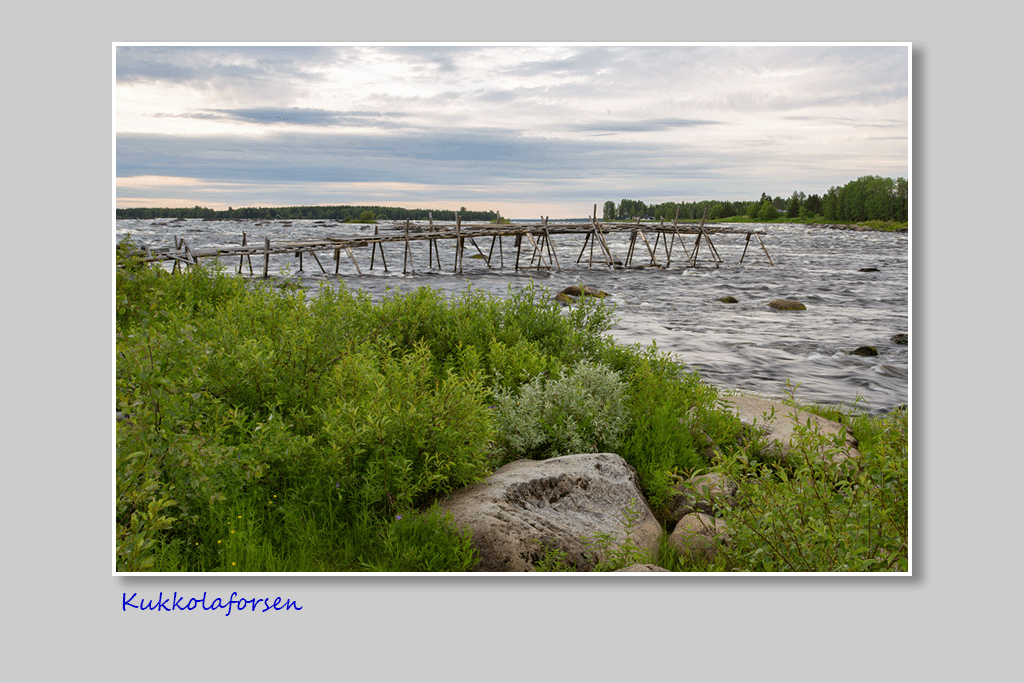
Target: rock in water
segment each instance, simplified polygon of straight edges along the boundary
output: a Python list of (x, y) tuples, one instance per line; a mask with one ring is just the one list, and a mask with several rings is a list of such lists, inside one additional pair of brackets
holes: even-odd
[(442, 508), (451, 511), (454, 524), (459, 528), (468, 527), (481, 560), (474, 572), (530, 572), (549, 550), (563, 551), (565, 560), (579, 571), (591, 571), (607, 554), (593, 543), (597, 534), (607, 534), (613, 541), (612, 550), (626, 541), (624, 512), (629, 509), (637, 511), (635, 526), (630, 537), (635, 546), (656, 554), (663, 531), (640, 491), (636, 472), (619, 455), (607, 453), (568, 455), (540, 461), (522, 460), (505, 465), (485, 481), (455, 492), (442, 504)]
[(573, 285), (562, 290), (561, 294), (572, 296), (590, 296), (599, 298), (603, 298), (609, 296), (606, 292), (601, 291), (594, 287), (588, 286)]
[(782, 299), (777, 299), (772, 301), (767, 305), (770, 307), (779, 310), (806, 310), (806, 306), (802, 303), (798, 301)]

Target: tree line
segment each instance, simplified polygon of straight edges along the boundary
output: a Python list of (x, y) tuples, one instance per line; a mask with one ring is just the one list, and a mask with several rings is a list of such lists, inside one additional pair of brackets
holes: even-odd
[(198, 206), (191, 208), (116, 208), (116, 219), (195, 218), (211, 220), (242, 219), (271, 220), (333, 219), (346, 221), (360, 218), (369, 211), (376, 219), (391, 220), (426, 220), (430, 217), (442, 221), (454, 221), (457, 213), (466, 221), (494, 221), (500, 215), (495, 211), (468, 211), (464, 206), (457, 212), (453, 210), (423, 209), (409, 209), (397, 207), (339, 205), (335, 206), (250, 207), (222, 210), (216, 210)]
[(832, 187), (823, 195), (794, 191), (788, 198), (762, 193), (760, 199), (751, 202), (708, 200), (689, 202), (666, 202), (649, 205), (639, 200), (623, 199), (618, 203), (606, 201), (603, 208), (604, 220), (700, 220), (706, 213), (708, 221), (738, 216), (759, 220), (770, 220), (782, 216), (809, 219), (820, 218), (827, 221), (852, 222), (875, 220), (906, 222), (909, 215), (909, 184), (904, 178), (893, 179), (876, 176), (864, 176), (841, 187)]

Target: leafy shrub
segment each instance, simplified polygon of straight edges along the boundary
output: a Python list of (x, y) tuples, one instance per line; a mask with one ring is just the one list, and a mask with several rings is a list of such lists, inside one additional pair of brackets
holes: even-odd
[(619, 454), (637, 470), (641, 487), (657, 516), (667, 502), (677, 473), (707, 467), (708, 461), (704, 452), (708, 443), (725, 444), (733, 442), (739, 426), (727, 413), (717, 410), (717, 389), (701, 382), (698, 373), (686, 371), (682, 365), (653, 345), (636, 356), (628, 387), (629, 427)]
[(909, 465), (907, 445), (907, 413), (898, 411), (879, 421), (864, 417), (855, 419), (866, 438), (859, 443), (860, 457), (833, 462), (832, 457), (821, 457), (819, 449), (832, 456), (844, 451), (845, 432), (829, 438), (807, 424), (794, 423), (795, 457), (788, 460), (786, 467), (753, 463), (742, 449), (728, 454), (723, 463), (725, 471), (739, 484), (738, 502), (723, 514), (730, 528), (731, 544), (721, 550), (731, 569), (749, 571), (843, 572), (908, 571), (908, 539)]
[(557, 379), (535, 378), (515, 392), (501, 387), (495, 390), (495, 416), (498, 432), (498, 444), (507, 456), (540, 459), (575, 453), (614, 451), (618, 448), (626, 420), (626, 407), (624, 403), (624, 384), (617, 373), (602, 365), (582, 360), (567, 371), (563, 370)]
[(418, 344), (411, 353), (395, 358), (390, 344), (381, 344), (381, 348), (361, 347), (360, 352), (341, 357), (331, 372), (324, 402), (319, 411), (321, 429), (313, 456), (300, 465), (305, 475), (333, 482), (339, 496), (365, 509), (404, 510), (481, 479), (487, 472), (486, 450), (492, 431), (483, 385), (474, 377), (450, 373), (442, 379), (432, 377), (429, 349)]

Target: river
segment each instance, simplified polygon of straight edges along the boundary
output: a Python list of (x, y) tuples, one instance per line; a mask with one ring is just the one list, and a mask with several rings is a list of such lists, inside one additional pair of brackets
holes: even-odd
[[(673, 353), (713, 385), (778, 397), (795, 387), (797, 401), (846, 405), (859, 398), (861, 407), (876, 415), (909, 401), (910, 347), (893, 342), (893, 335), (910, 333), (910, 249), (908, 233), (854, 231), (795, 224), (746, 224), (732, 227), (760, 230), (772, 264), (753, 239), (742, 262), (745, 235), (713, 234), (712, 240), (723, 262), (716, 268), (702, 243), (697, 268), (690, 267), (676, 241), (670, 268), (611, 268), (597, 264), (575, 264), (584, 240), (582, 235), (553, 235), (552, 241), (562, 272), (513, 271), (512, 238), (503, 239), (505, 270), (491, 270), (468, 243), (461, 274), (452, 272), (454, 240), (438, 241), (443, 269), (427, 269), (427, 241), (411, 243), (414, 274), (402, 275), (403, 245), (387, 245), (388, 273), (382, 269), (379, 252), (370, 271), (370, 248), (355, 249), (362, 277), (343, 251), (337, 277), (331, 250), (317, 254), (328, 274), (306, 255), (301, 273), (293, 255), (272, 255), (270, 276), (296, 278), (311, 291), (342, 278), (350, 288), (363, 288), (376, 298), (393, 288), (404, 292), (424, 285), (454, 295), (471, 285), (500, 297), (534, 279), (555, 294), (571, 284), (589, 284), (609, 293), (619, 321), (610, 332), (621, 343), (657, 344), (661, 350)], [(185, 239), (192, 248), (240, 244), (243, 230), (251, 243), (310, 240), (326, 236), (373, 235), (373, 226), (323, 221), (184, 221), (132, 219), (115, 221), (118, 240), (126, 234), (152, 247), (172, 247), (175, 235)], [(609, 248), (615, 260), (624, 260), (629, 246), (629, 232), (609, 234)], [(803, 311), (777, 311), (766, 304), (778, 298), (799, 300), (808, 307)], [(648, 263), (647, 249), (638, 241), (632, 264)], [(875, 346), (878, 356), (851, 355), (860, 346)], [(386, 222), (377, 227), (382, 232), (397, 232), (402, 226)], [(262, 274), (262, 259), (252, 258), (257, 278)], [(716, 299), (732, 295), (739, 303), (725, 304)], [(490, 239), (476, 241), (487, 254)], [(691, 249), (696, 236), (686, 235), (686, 246)], [(658, 261), (664, 265), (664, 250), (659, 246)], [(236, 269), (237, 256), (227, 260)], [(497, 246), (491, 263), (498, 264)]]

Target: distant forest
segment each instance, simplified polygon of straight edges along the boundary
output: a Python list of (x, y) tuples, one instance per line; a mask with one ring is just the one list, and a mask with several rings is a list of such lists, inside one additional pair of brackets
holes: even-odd
[(441, 221), (454, 221), (457, 213), (466, 221), (495, 221), (498, 217), (498, 211), (469, 211), (463, 206), (459, 211), (430, 209), (408, 209), (396, 207), (368, 206), (313, 206), (234, 208), (219, 211), (198, 206), (191, 208), (116, 208), (116, 219), (193, 218), (215, 220), (238, 219), (282, 219), (286, 220), (301, 219), (335, 219), (345, 221), (362, 217), (364, 213), (371, 212), (376, 219), (393, 220), (427, 220), (430, 213), (434, 219)]
[(833, 187), (823, 196), (796, 191), (788, 198), (762, 193), (759, 200), (748, 202), (736, 201), (732, 202), (711, 200), (685, 203), (668, 202), (650, 205), (638, 200), (624, 199), (617, 205), (612, 200), (604, 203), (604, 220), (629, 220), (634, 219), (663, 220), (698, 220), (702, 218), (706, 207), (708, 220), (740, 216), (761, 220), (769, 220), (780, 217), (819, 218), (826, 221), (851, 222), (874, 220), (906, 222), (909, 214), (909, 183), (903, 178), (894, 179), (875, 176), (864, 176), (841, 187)]

